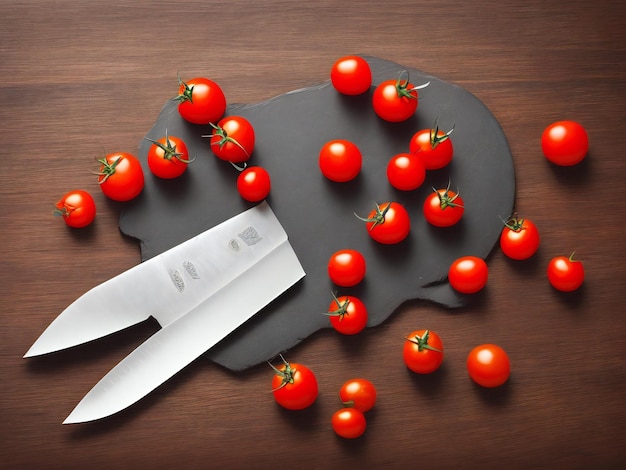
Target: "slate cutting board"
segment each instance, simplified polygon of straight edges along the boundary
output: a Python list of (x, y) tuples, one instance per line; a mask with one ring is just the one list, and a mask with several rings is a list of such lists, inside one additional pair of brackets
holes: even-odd
[[(455, 292), (445, 280), (451, 261), (466, 254), (486, 258), (498, 240), (503, 219), (512, 214), (515, 192), (514, 166), (507, 140), (497, 120), (482, 102), (462, 88), (415, 69), (377, 58), (364, 56), (372, 68), (373, 86), (365, 95), (351, 97), (338, 94), (329, 81), (254, 104), (230, 104), (225, 115), (240, 115), (251, 121), (256, 133), (256, 147), (248, 164), (264, 166), (271, 174), (272, 190), (267, 200), (282, 224), (306, 272), (306, 277), (206, 354), (209, 359), (232, 370), (241, 370), (270, 359), (290, 348), (318, 330), (330, 326), (328, 317), (323, 315), (332, 299), (331, 290), (340, 295), (356, 295), (367, 305), (370, 328), (386, 320), (400, 304), (409, 299), (426, 299), (449, 309), (463, 305), (468, 298)], [(240, 198), (235, 184), (238, 173), (230, 164), (215, 157), (209, 148), (210, 127), (189, 124), (180, 117), (175, 100), (167, 102), (146, 137), (156, 140), (167, 133), (183, 139), (196, 159), (180, 179), (160, 180), (149, 172), (146, 155), (151, 142), (142, 139), (138, 153), (147, 179), (143, 193), (123, 209), (118, 222), (123, 233), (140, 240), (142, 262), (253, 206)], [(427, 172), (426, 182), (418, 189), (410, 192), (396, 191), (386, 180), (386, 166), (392, 155), (408, 151), (410, 137), (418, 130), (431, 127), (437, 119), (443, 131), (456, 126), (451, 138), (455, 149), (452, 163), (444, 169)], [(412, 84), (431, 83), (419, 95), (419, 105), (414, 117), (404, 123), (387, 123), (376, 116), (370, 103), (375, 85), (386, 79), (396, 79), (402, 70), (408, 70)], [(407, 207), (413, 224), (408, 239), (397, 245), (381, 245), (373, 241), (353, 212), (366, 216), (377, 202), (396, 201)], [(325, 179), (318, 167), (319, 150), (325, 142), (339, 137), (356, 143), (363, 155), (362, 173), (350, 183), (336, 183)], [(422, 216), (422, 204), (433, 187), (444, 187), (451, 181), (451, 189), (459, 189), (465, 203), (465, 214), (459, 225), (444, 229), (430, 226)], [(367, 260), (366, 280), (352, 288), (337, 288), (328, 280), (327, 263), (332, 253), (343, 248), (358, 249)]]

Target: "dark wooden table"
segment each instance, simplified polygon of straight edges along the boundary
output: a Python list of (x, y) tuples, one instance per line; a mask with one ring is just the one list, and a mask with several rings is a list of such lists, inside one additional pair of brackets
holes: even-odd
[[(616, 468), (626, 463), (626, 343), (624, 233), (626, 98), (626, 11), (623, 1), (497, 1), (245, 2), (104, 2), (35, 0), (0, 4), (0, 140), (2, 147), (1, 193), (0, 366), (0, 468), (164, 468), (346, 468), (346, 464), (367, 468), (526, 468)], [(230, 102), (257, 102), (326, 80), (333, 60), (350, 52), (373, 55), (423, 70), (467, 89), (485, 103), (501, 123), (514, 155), (517, 183), (516, 210), (537, 223), (543, 236), (540, 251), (528, 262), (511, 262), (496, 248), (488, 259), (490, 278), (486, 294), (470, 307), (449, 311), (421, 302), (406, 303), (384, 324), (349, 339), (326, 329), (289, 351), (289, 360), (306, 363), (317, 373), (321, 392), (316, 405), (301, 413), (289, 413), (277, 407), (269, 391), (272, 372), (264, 365), (236, 374), (199, 359), (137, 405), (109, 419), (83, 425), (60, 425), (72, 408), (104, 374), (158, 328), (148, 322), (105, 341), (30, 361), (21, 357), (54, 317), (80, 294), (139, 262), (138, 243), (121, 235), (116, 224), (122, 206), (105, 199), (91, 173), (104, 150), (134, 151), (166, 100), (176, 92), (176, 76), (208, 76), (221, 84)], [(380, 400), (368, 416), (368, 432), (356, 441), (337, 438), (328, 423), (339, 403), (335, 393), (346, 379), (365, 376), (378, 386)], [(540, 135), (549, 122), (572, 118), (587, 127), (592, 148), (585, 162), (573, 168), (555, 168), (541, 156)], [(490, 391), (476, 388), (467, 377), (465, 362), (468, 351), (481, 342), (495, 342), (509, 351), (513, 373), (506, 387)], [(406, 370), (401, 357), (402, 336), (424, 325), (445, 337), (446, 355), (443, 368), (431, 377), (417, 377)], [(99, 212), (94, 226), (82, 231), (71, 230), (51, 214), (52, 205), (66, 190), (84, 188), (94, 193)], [(581, 291), (563, 296), (549, 286), (545, 274), (549, 258), (573, 252), (585, 263), (586, 281)]]

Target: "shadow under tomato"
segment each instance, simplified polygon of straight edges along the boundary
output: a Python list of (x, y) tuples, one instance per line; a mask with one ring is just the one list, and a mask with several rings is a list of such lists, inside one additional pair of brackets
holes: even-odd
[(440, 396), (444, 388), (446, 379), (449, 375), (448, 367), (445, 360), (437, 370), (429, 374), (422, 374), (416, 373), (407, 368), (406, 367), (406, 372), (409, 376), (410, 380), (414, 383), (417, 391), (421, 394), (429, 398)]
[(506, 405), (510, 402), (512, 394), (512, 388), (511, 377), (509, 380), (499, 387), (489, 388), (481, 386), (472, 381), (472, 384), (476, 393), (483, 403), (489, 406), (497, 407), (501, 407)]
[(580, 187), (590, 185), (592, 180), (591, 175), (593, 168), (592, 162), (593, 156), (589, 153), (580, 163), (570, 166), (560, 166), (546, 160), (546, 163), (560, 184), (565, 184)]

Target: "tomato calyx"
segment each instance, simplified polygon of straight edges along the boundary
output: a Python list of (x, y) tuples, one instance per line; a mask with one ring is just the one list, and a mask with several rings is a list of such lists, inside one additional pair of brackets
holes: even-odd
[(425, 88), (430, 84), (430, 81), (426, 83), (412, 88), (408, 88), (409, 82), (409, 72), (405, 68), (400, 74), (395, 86), (398, 98), (405, 97), (409, 99), (417, 99), (417, 96), (412, 94), (412, 92)]
[(523, 225), (525, 221), (525, 219), (523, 218), (519, 218), (516, 214), (511, 215), (506, 221), (502, 220), (506, 228), (510, 229), (510, 230), (515, 232), (519, 232), (525, 228)]
[(112, 163), (109, 162), (106, 157), (96, 160), (103, 166), (99, 172), (94, 172), (94, 174), (103, 177), (98, 180), (99, 185), (105, 183), (108, 179), (110, 177), (115, 174), (117, 166), (122, 159), (122, 157), (120, 156)]
[(443, 194), (440, 191), (433, 187), (432, 189), (438, 197), (440, 202), (440, 206), (442, 210), (444, 210), (449, 207), (456, 207), (463, 208), (463, 206), (454, 201), (461, 195), (457, 189), (457, 193), (453, 196), (451, 198), (449, 194), (450, 182), (449, 182)]
[(280, 354), (279, 356), (281, 359), (285, 367), (284, 370), (280, 370), (268, 361), (268, 363), (278, 376), (282, 377), (282, 381), (280, 385), (271, 391), (275, 391), (280, 389), (288, 385), (294, 383), (294, 376), (296, 372), (296, 368), (292, 368), (290, 363)]
[(433, 351), (438, 352), (442, 352), (441, 350), (432, 346), (428, 345), (430, 334), (429, 330), (425, 330), (422, 336), (416, 335), (413, 337), (406, 337), (405, 339), (417, 345), (419, 351), (423, 351), (424, 349)]
[(188, 101), (188, 102), (193, 103), (192, 97), (193, 93), (194, 85), (189, 86), (188, 84), (181, 79), (180, 74), (178, 74), (177, 79), (178, 79), (179, 87), (183, 87), (182, 92), (172, 99), (180, 103)]
[(430, 143), (433, 150), (441, 143), (449, 139), (454, 130), (455, 126), (454, 124), (451, 129), (447, 132), (440, 136), (439, 133), (439, 128), (436, 120), (432, 129), (431, 127), (430, 134)]
[(208, 138), (219, 137), (220, 140), (210, 144), (213, 145), (218, 145), (221, 150), (228, 142), (232, 143), (238, 147), (243, 151), (247, 158), (251, 158), (249, 154), (243, 146), (234, 138), (228, 135), (225, 129), (213, 123), (208, 123), (214, 128), (214, 133), (209, 135), (203, 135), (202, 137)]
[(358, 219), (364, 222), (368, 223), (372, 223), (369, 229), (371, 231), (377, 226), (385, 223), (385, 217), (387, 212), (391, 206), (391, 202), (387, 203), (386, 207), (381, 211), (379, 204), (375, 202), (375, 206), (376, 206), (374, 215), (371, 217), (364, 218), (355, 213), (354, 214)]
[(331, 293), (335, 302), (338, 307), (336, 310), (330, 311), (324, 313), (325, 315), (339, 317), (340, 321), (344, 318), (344, 316), (348, 314), (347, 310), (350, 304), (350, 300), (348, 297), (344, 302), (340, 302), (335, 293)]
[(166, 129), (165, 138), (166, 142), (165, 144), (146, 137), (144, 138), (149, 141), (158, 147), (164, 152), (163, 159), (169, 161), (175, 158), (181, 162), (187, 164), (192, 163), (196, 158), (188, 159), (182, 158), (183, 153), (177, 152), (176, 146), (169, 138)]

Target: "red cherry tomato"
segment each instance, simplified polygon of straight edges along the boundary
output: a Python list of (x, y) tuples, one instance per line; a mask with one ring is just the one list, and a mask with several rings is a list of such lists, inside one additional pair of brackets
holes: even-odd
[(187, 82), (182, 81), (179, 76), (179, 94), (176, 98), (179, 102), (178, 109), (181, 116), (186, 120), (195, 124), (207, 124), (216, 122), (222, 117), (225, 112), (226, 106), (226, 100), (223, 92), (218, 84), (206, 78), (196, 78), (192, 79)]
[(423, 212), (426, 220), (432, 225), (439, 227), (449, 227), (458, 223), (461, 219), (464, 212), (464, 202), (459, 194), (446, 188), (437, 190), (433, 188), (434, 192), (429, 195), (425, 200), (423, 207)]
[(588, 153), (589, 146), (587, 133), (584, 127), (575, 121), (564, 120), (556, 122), (550, 125), (544, 130), (541, 140), (542, 150), (546, 158), (554, 164), (562, 166), (572, 166), (582, 161)]
[(433, 331), (421, 329), (411, 332), (407, 337), (403, 347), (403, 359), (406, 365), (411, 371), (421, 374), (428, 374), (437, 370), (443, 361), (444, 355), (443, 343), (438, 334)]
[(488, 267), (483, 259), (473, 256), (464, 256), (454, 261), (451, 266), (448, 273), (448, 279), (452, 287), (459, 292), (466, 294), (473, 294), (483, 289), (487, 282), (488, 278)]
[(474, 348), (469, 354), (467, 360), (467, 367), (469, 375), (474, 382), (484, 387), (491, 388), (503, 385), (508, 379), (510, 375), (510, 361), (508, 356), (502, 348), (493, 344), (484, 344)]
[(347, 335), (353, 335), (359, 333), (365, 328), (368, 318), (368, 314), (366, 306), (359, 298), (352, 296), (342, 296), (338, 298), (333, 295), (334, 299), (330, 305), (327, 314), (330, 318), (330, 322), (334, 329), (340, 333)]
[(105, 158), (98, 160), (101, 164), (98, 180), (101, 189), (104, 194), (111, 199), (122, 202), (131, 200), (140, 194), (144, 186), (144, 177), (142, 168), (138, 158), (128, 153), (120, 152), (107, 155)]
[(512, 259), (519, 260), (524, 260), (529, 258), (535, 254), (540, 244), (540, 237), (539, 232), (535, 224), (528, 219), (521, 219), (516, 217), (512, 217), (506, 222), (500, 237), (500, 245), (502, 250), (505, 255)]
[(429, 83), (416, 87), (409, 82), (408, 71), (404, 70), (397, 80), (385, 80), (377, 86), (373, 94), (372, 102), (375, 113), (383, 120), (391, 122), (399, 122), (404, 121), (413, 116), (418, 106), (418, 90), (428, 85)]
[(372, 81), (372, 76), (370, 67), (366, 60), (358, 56), (347, 56), (339, 59), (335, 62), (331, 70), (331, 81), (335, 89), (342, 94), (351, 95), (357, 95), (365, 93), (371, 87)]
[(369, 380), (362, 378), (357, 378), (346, 381), (342, 386), (339, 393), (340, 399), (345, 407), (354, 408), (364, 413), (372, 409), (376, 402), (377, 395), (377, 391), (374, 385)]
[(253, 153), (255, 142), (255, 133), (252, 124), (246, 119), (240, 116), (229, 116), (220, 120), (217, 125), (211, 123), (214, 132), (210, 136), (210, 143), (212, 151), (218, 158), (235, 163), (240, 163), (248, 160)]
[(153, 143), (148, 152), (147, 159), (149, 167), (152, 173), (158, 177), (166, 179), (171, 179), (181, 176), (186, 170), (188, 165), (193, 160), (190, 160), (187, 147), (184, 141), (177, 137), (167, 135), (155, 141), (150, 139), (146, 139)]
[(366, 274), (366, 262), (364, 257), (359, 251), (352, 249), (343, 249), (334, 253), (329, 260), (328, 265), (328, 273), (331, 280), (334, 284), (344, 287), (351, 287), (361, 282)]
[(414, 134), (410, 141), (409, 148), (410, 152), (418, 156), (422, 161), (426, 170), (437, 170), (445, 167), (452, 161), (454, 151), (450, 136), (454, 129), (452, 129), (446, 133), (438, 129), (437, 125), (432, 129), (423, 129)]
[(343, 408), (334, 413), (331, 420), (332, 427), (336, 434), (344, 438), (351, 439), (360, 437), (366, 431), (366, 420), (364, 414), (356, 408)]
[(288, 362), (281, 356), (283, 364), (277, 368), (270, 363), (275, 373), (272, 382), (273, 395), (277, 403), (283, 407), (290, 410), (301, 410), (306, 408), (313, 404), (317, 398), (318, 394), (318, 383), (315, 375), (309, 368), (301, 364)]
[(359, 174), (362, 164), (362, 156), (360, 151), (356, 145), (349, 141), (340, 139), (330, 141), (323, 145), (320, 151), (318, 162), (321, 171), (324, 176), (329, 179), (336, 182), (346, 182), (352, 180)]
[(248, 201), (253, 202), (261, 201), (269, 195), (271, 188), (271, 182), (269, 174), (264, 168), (257, 166), (250, 166), (243, 170), (239, 175), (237, 179), (237, 188), (242, 198)]
[(391, 158), (387, 167), (387, 176), (388, 180), (392, 186), (399, 190), (406, 191), (414, 190), (420, 187), (423, 183), (426, 176), (426, 170), (421, 160), (415, 155), (408, 153), (400, 153)]
[(410, 218), (406, 209), (400, 204), (396, 202), (386, 202), (380, 205), (376, 204), (376, 208), (370, 212), (367, 218), (363, 218), (357, 215), (358, 218), (366, 223), (366, 228), (371, 238), (380, 243), (385, 244), (395, 244), (400, 242), (406, 238), (410, 231)]
[(556, 289), (563, 292), (571, 292), (576, 290), (583, 284), (585, 275), (582, 262), (573, 259), (574, 253), (568, 257), (562, 256), (555, 257), (548, 264), (547, 274), (550, 284)]
[(94, 199), (89, 192), (82, 190), (74, 190), (65, 194), (55, 205), (55, 209), (54, 214), (63, 217), (64, 222), (70, 227), (77, 228), (82, 228), (91, 224), (96, 216), (96, 207)]

